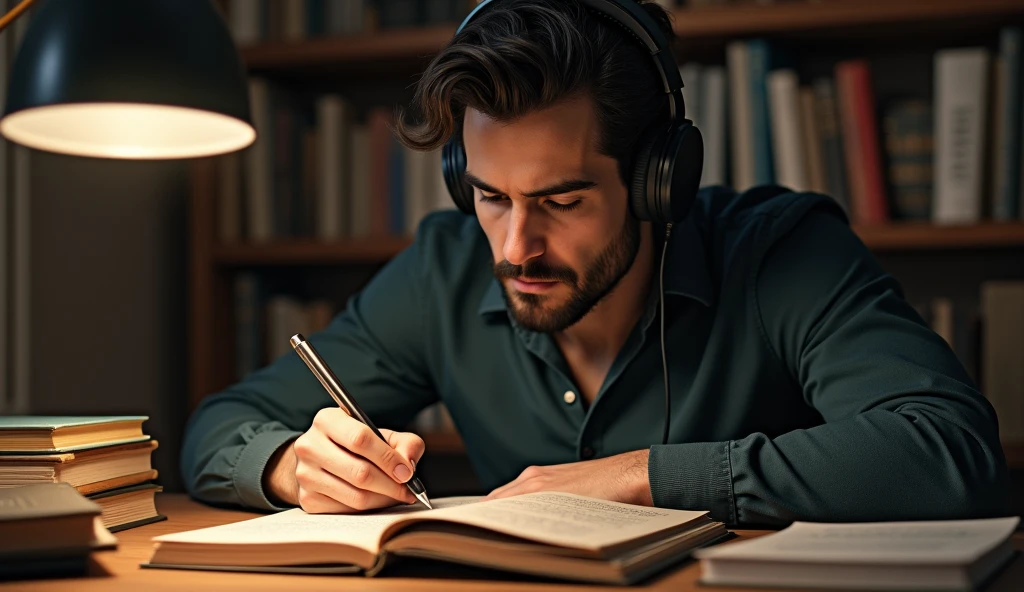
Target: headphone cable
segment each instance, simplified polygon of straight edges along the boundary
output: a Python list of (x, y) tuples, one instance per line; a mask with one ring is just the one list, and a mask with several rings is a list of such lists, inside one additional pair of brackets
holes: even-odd
[(664, 269), (667, 250), (672, 228), (672, 222), (666, 225), (665, 239), (663, 245), (659, 274), (660, 334), (661, 353), (663, 369), (663, 376), (665, 392), (665, 412), (663, 432), (663, 445), (668, 443), (669, 430), (670, 424), (670, 399), (669, 378), (665, 346), (665, 314)]

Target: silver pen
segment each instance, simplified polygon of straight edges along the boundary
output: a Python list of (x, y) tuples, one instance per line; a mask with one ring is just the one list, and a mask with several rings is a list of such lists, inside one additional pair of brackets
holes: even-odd
[[(339, 406), (348, 411), (350, 415), (368, 426), (376, 436), (386, 443), (388, 442), (365, 413), (360, 408), (353, 397), (348, 393), (336, 376), (312, 345), (300, 334), (295, 334), (290, 339), (290, 344)], [(405, 484), (418, 500), (424, 504), (428, 509), (433, 509), (424, 487), (416, 475), (414, 470), (413, 474)]]

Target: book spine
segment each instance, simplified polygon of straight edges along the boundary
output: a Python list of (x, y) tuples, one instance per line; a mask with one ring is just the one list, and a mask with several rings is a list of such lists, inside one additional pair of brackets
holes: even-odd
[(982, 162), (984, 150), (984, 140), (988, 62), (988, 52), (981, 47), (938, 51), (935, 56), (935, 120), (936, 156), (933, 184), (935, 188), (933, 219), (936, 223), (972, 223), (980, 219), (982, 202)]
[(719, 66), (706, 67), (702, 74), (700, 93), (701, 131), (705, 145), (705, 158), (701, 182), (701, 186), (725, 185), (728, 159), (728, 143), (726, 119), (728, 111), (726, 79), (726, 70)]
[(883, 120), (884, 139), (889, 167), (889, 176), (892, 192), (893, 218), (905, 220), (928, 220), (931, 215), (933, 141), (932, 136), (932, 110), (929, 102), (921, 100), (907, 100), (896, 102), (887, 107)]
[(750, 79), (747, 74), (749, 69), (750, 51), (745, 42), (737, 41), (727, 45), (727, 66), (729, 79), (730, 131), (730, 151), (732, 170), (732, 185), (736, 191), (743, 191), (753, 186), (755, 181), (754, 158), (751, 118), (751, 102)]
[(1021, 111), (1024, 107), (1022, 100), (1022, 81), (1024, 62), (1022, 55), (1024, 48), (1024, 30), (1018, 27), (1009, 27), (1002, 30), (1000, 36), (1000, 68), (1002, 72), (999, 123), (995, 128), (1000, 138), (995, 156), (996, 166), (993, 218), (1000, 220), (1010, 220), (1018, 218), (1021, 214), (1020, 208), (1021, 176), (1019, 165), (1021, 157), (1022, 125)]
[(749, 67), (748, 71), (750, 95), (750, 120), (753, 148), (754, 185), (767, 185), (775, 182), (772, 148), (772, 133), (768, 102), (767, 79), (771, 61), (771, 49), (767, 41), (761, 40), (748, 41), (749, 51)]
[(800, 113), (799, 84), (796, 72), (788, 68), (771, 71), (767, 77), (768, 95), (771, 119), (771, 136), (773, 147), (774, 175), (778, 184), (794, 191), (807, 191), (808, 185), (805, 164), (806, 160), (800, 123)]
[(836, 99), (835, 85), (832, 79), (820, 78), (812, 84), (815, 96), (816, 117), (819, 123), (820, 137), (820, 147), (823, 157), (823, 164), (827, 193), (841, 205), (848, 214), (850, 210), (846, 176), (846, 158), (844, 153)]

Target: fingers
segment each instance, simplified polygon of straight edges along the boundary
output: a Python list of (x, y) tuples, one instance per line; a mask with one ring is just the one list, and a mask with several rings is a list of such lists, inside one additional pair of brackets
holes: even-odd
[(339, 408), (321, 410), (314, 420), (314, 426), (339, 446), (371, 462), (386, 474), (399, 483), (403, 483), (411, 477), (413, 468), (409, 460), (376, 435), (370, 428), (358, 420), (347, 415)]
[(349, 513), (387, 507), (395, 505), (396, 500), (389, 497), (357, 488), (323, 470), (299, 471), (296, 476), (299, 483), (299, 504), (308, 513)]
[(422, 438), (414, 433), (406, 432), (397, 432), (381, 428), (381, 432), (385, 437), (390, 445), (403, 457), (411, 461), (414, 468), (425, 451), (425, 444)]
[(316, 460), (326, 471), (357, 488), (383, 495), (398, 501), (403, 501), (411, 503), (416, 501), (414, 496), (404, 484), (396, 482), (391, 476), (385, 474), (380, 468), (363, 458), (337, 447), (327, 439), (321, 449), (327, 453), (316, 454)]

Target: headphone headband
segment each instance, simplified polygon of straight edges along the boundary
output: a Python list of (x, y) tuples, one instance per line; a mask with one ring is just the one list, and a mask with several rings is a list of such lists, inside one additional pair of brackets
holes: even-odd
[[(636, 0), (579, 0), (582, 4), (604, 16), (625, 29), (644, 45), (654, 62), (662, 82), (664, 92), (669, 96), (670, 118), (681, 123), (685, 117), (685, 107), (682, 95), (683, 83), (670, 47), (669, 41), (655, 21)], [(476, 15), (496, 0), (482, 0), (467, 16), (459, 26), (455, 34), (456, 37)]]

